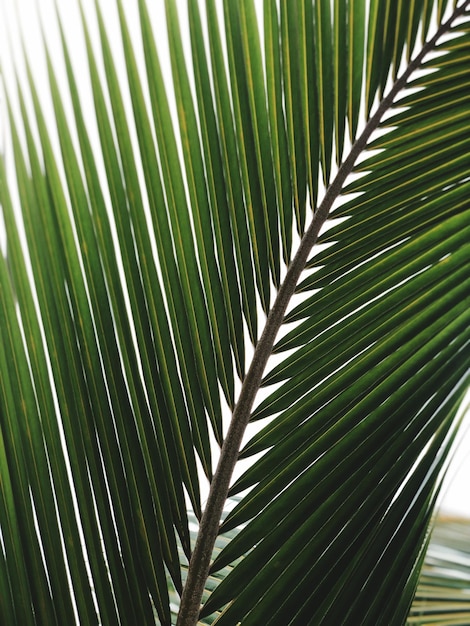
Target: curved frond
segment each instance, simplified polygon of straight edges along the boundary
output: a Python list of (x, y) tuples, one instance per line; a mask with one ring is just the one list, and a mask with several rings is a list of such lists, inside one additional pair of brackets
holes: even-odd
[[(39, 29), (43, 48), (34, 51), (29, 41), (1, 59), (8, 138), (0, 158), (0, 205), (6, 232), (0, 258), (0, 623), (14, 624), (197, 624), (382, 624), (420, 623), (421, 598), (429, 592), (429, 527), (460, 421), (459, 409), (470, 385), (470, 232), (469, 123), (470, 1), (296, 0), (189, 0), (185, 3), (67, 2), (56, 1), (58, 44), (50, 40), (47, 20)], [(82, 38), (83, 72), (78, 71), (66, 13), (72, 6)], [(46, 89), (35, 71), (36, 52), (45, 61)], [(168, 47), (160, 40), (159, 19), (165, 22)], [(440, 579), (431, 611), (448, 583)], [(108, 11), (113, 13), (118, 30), (109, 29)], [(231, 479), (238, 461), (250, 462)], [(47, 91), (53, 118), (42, 96)]]

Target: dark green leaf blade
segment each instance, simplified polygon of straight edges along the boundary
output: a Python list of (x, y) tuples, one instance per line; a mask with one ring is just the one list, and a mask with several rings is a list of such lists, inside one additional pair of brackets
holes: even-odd
[(220, 130), (221, 151), (226, 181), (227, 199), (231, 218), (233, 241), (238, 265), (243, 309), (251, 340), (254, 346), (257, 340), (257, 323), (255, 277), (255, 264), (250, 243), (239, 158), (237, 153), (235, 124), (232, 111), (217, 12), (214, 0), (207, 0), (206, 7), (206, 14), (213, 82), (218, 125)]
[(333, 75), (334, 62), (333, 57), (333, 45), (332, 28), (331, 5), (330, 0), (318, 0), (315, 4), (315, 51), (316, 57), (320, 138), (320, 152), (324, 185), (328, 186), (330, 180), (335, 112), (334, 102)]
[(229, 323), (232, 346), (239, 376), (243, 379), (245, 371), (245, 349), (244, 344), (239, 280), (235, 280), (237, 274), (227, 196), (227, 186), (222, 164), (220, 138), (217, 128), (207, 59), (203, 44), (203, 38), (201, 18), (197, 5), (194, 1), (189, 4), (189, 15), (191, 27), (191, 39), (193, 54), (195, 79), (198, 98), (198, 108), (201, 127), (207, 176), (217, 249), (217, 260), (219, 265), (224, 292), (225, 308)]
[[(185, 169), (185, 176), (189, 191), (189, 202), (198, 250), (197, 256), (201, 270), (204, 295), (196, 290), (197, 279), (191, 275), (191, 281), (185, 286), (187, 268), (196, 267), (195, 253), (191, 248), (189, 238), (191, 231), (189, 220), (181, 224), (179, 233), (183, 233), (185, 262), (180, 266), (187, 306), (189, 296), (196, 311), (197, 326), (193, 326), (193, 333), (199, 332), (201, 336), (198, 350), (202, 350), (206, 369), (210, 363), (207, 343), (213, 345), (217, 363), (218, 376), (230, 407), (234, 406), (234, 392), (233, 369), (226, 310), (214, 248), (212, 224), (202, 156), (202, 149), (181, 39), (181, 34), (174, 0), (165, 0), (173, 81)], [(178, 215), (185, 215), (183, 181), (174, 180), (181, 168), (172, 169), (174, 190), (177, 196)], [(202, 309), (205, 300), (211, 334), (204, 335)], [(212, 385), (211, 394), (216, 395), (216, 388)], [(192, 292), (190, 296), (187, 292), (191, 286)]]
[(292, 226), (293, 216), (292, 209), (293, 201), (289, 167), (287, 133), (283, 105), (282, 82), (281, 76), (282, 72), (279, 17), (276, 4), (273, 0), (267, 0), (264, 5), (265, 53), (268, 111), (270, 123), (275, 181), (279, 205), (280, 227), (284, 263), (289, 264), (291, 256), (292, 242)]

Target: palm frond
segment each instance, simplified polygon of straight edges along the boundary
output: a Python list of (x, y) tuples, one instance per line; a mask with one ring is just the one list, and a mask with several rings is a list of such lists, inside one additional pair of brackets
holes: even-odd
[[(375, 624), (420, 623), (428, 580), (433, 547), (426, 551), (434, 508), (460, 421), (459, 409), (468, 390), (470, 326), (469, 113), (470, 1), (314, 1), (187, 0), (187, 33), (176, 0), (164, 1), (171, 79), (166, 75), (151, 5), (136, 1), (137, 38), (123, 0), (115, 0), (118, 37), (107, 29), (107, 6), (97, 0), (78, 10), (93, 106), (85, 107), (61, 3), (57, 2), (60, 42), (53, 49), (44, 25), (42, 35), (54, 125), (48, 121), (28, 43), (5, 77), (5, 110), (10, 138), (0, 160), (0, 201), (7, 245), (0, 257), (0, 592), (0, 621), (9, 624), (196, 624)], [(249, 458), (249, 467), (231, 479), (237, 461)], [(62, 58), (66, 83), (60, 81), (55, 56)], [(427, 611), (429, 619), (443, 608), (435, 600)], [(441, 578), (433, 597), (441, 597), (447, 584)], [(206, 480), (211, 488), (204, 507)], [(227, 498), (236, 500), (224, 514)]]
[(469, 558), (470, 530), (468, 520), (447, 518), (438, 518), (432, 532), (424, 563), (421, 572), (415, 597), (406, 624), (458, 624), (463, 625), (468, 623), (470, 618), (470, 562)]

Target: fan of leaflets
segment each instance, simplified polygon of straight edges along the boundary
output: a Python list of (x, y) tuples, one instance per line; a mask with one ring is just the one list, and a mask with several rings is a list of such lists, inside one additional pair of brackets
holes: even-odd
[(420, 577), (416, 594), (407, 622), (408, 626), (431, 624), (450, 624), (464, 626), (470, 622), (470, 522), (466, 519), (438, 518), (433, 529)]
[[(26, 72), (5, 81), (4, 115), (10, 134), (0, 161), (0, 203), (6, 234), (0, 262), (0, 623), (13, 625), (172, 624), (182, 595), (178, 625), (194, 624), (199, 617), (222, 625), (399, 624), (406, 622), (425, 552), (428, 527), (458, 423), (457, 412), (468, 388), (470, 357), (470, 89), (470, 1), (420, 0), (263, 0), (164, 1), (173, 82), (163, 75), (152, 2), (94, 2), (84, 14), (73, 0), (57, 1), (58, 18), (75, 9), (74, 27), (83, 32), (88, 71), (77, 71), (65, 26), (54, 48), (45, 23), (44, 50), (24, 41)], [(48, 86), (39, 81), (28, 61), (46, 50)], [(255, 455), (253, 462), (229, 484), (233, 464)], [(42, 90), (47, 89), (54, 108), (54, 125), (43, 107)], [(119, 32), (108, 32), (107, 11), (117, 11)], [(219, 525), (225, 499), (236, 496), (237, 504)], [(91, 86), (93, 106), (82, 106), (82, 87)], [(192, 514), (202, 523), (197, 542), (189, 521)], [(58, 83), (56, 60), (64, 63), (66, 80)], [(132, 7), (140, 19), (138, 31), (130, 30)], [(3, 76), (12, 75), (7, 56), (1, 60)], [(209, 480), (213, 486), (208, 499), (200, 490)], [(238, 529), (228, 541), (215, 537)], [(189, 30), (182, 29), (181, 14), (188, 17)]]

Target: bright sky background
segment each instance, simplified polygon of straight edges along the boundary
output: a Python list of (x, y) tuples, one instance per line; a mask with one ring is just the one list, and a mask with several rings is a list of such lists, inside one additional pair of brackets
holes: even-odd
[[(41, 39), (37, 7), (40, 6), (47, 35), (46, 39), (51, 51), (56, 70), (64, 77), (60, 54), (56, 54), (59, 40), (55, 20), (53, 0), (0, 0), (0, 61), (5, 79), (12, 88), (11, 59), (21, 59), (20, 40), (15, 18), (17, 12), (23, 30), (25, 44), (29, 54), (34, 76), (44, 102), (48, 101), (46, 68), (41, 48)], [(465, 435), (449, 471), (449, 478), (443, 499), (443, 509), (452, 514), (470, 516), (470, 408), (465, 418), (463, 429)], [(82, 41), (76, 2), (69, 0), (57, 0), (67, 36), (67, 40), (73, 52), (73, 60), (78, 76), (83, 76), (81, 96), (93, 107), (86, 71), (83, 71), (86, 59)], [(153, 15), (153, 23), (159, 26), (157, 41), (161, 50), (165, 51), (166, 41), (163, 0), (155, 0), (147, 4)], [(118, 28), (115, 10), (115, 1), (105, 0), (101, 3), (106, 9), (106, 24), (110, 32), (118, 32)], [(6, 117), (2, 91), (0, 87), (0, 150), (9, 149), (4, 140)], [(130, 27), (134, 26), (134, 35), (138, 37), (136, 0), (125, 0), (124, 5), (130, 18)], [(86, 15), (92, 14), (93, 0), (82, 0)], [(163, 54), (161, 60), (163, 66), (169, 67), (168, 57)], [(53, 119), (52, 107), (49, 107), (49, 117)], [(95, 29), (95, 23), (92, 19), (91, 26)], [(21, 62), (18, 69), (22, 75)], [(470, 395), (466, 407), (470, 406)]]

